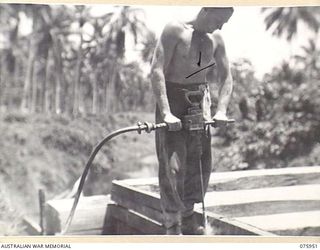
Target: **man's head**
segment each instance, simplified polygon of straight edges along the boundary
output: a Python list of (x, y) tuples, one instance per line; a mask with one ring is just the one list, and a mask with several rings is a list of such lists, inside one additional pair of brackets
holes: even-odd
[(203, 7), (200, 11), (196, 19), (197, 24), (195, 28), (200, 31), (208, 33), (212, 33), (214, 31), (218, 29), (221, 29), (224, 24), (229, 20), (232, 15), (234, 11), (232, 7)]

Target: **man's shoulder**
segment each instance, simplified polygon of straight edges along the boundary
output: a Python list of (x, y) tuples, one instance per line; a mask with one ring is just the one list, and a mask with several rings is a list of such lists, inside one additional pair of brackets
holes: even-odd
[(212, 38), (216, 45), (217, 44), (219, 46), (223, 46), (224, 48), (224, 41), (222, 36), (220, 32), (218, 31), (216, 31), (212, 33), (211, 36), (211, 40)]
[(176, 21), (172, 21), (168, 23), (167, 23), (165, 27), (164, 28), (163, 33), (168, 35), (179, 36), (180, 36), (182, 32), (183, 32), (185, 28), (183, 23)]

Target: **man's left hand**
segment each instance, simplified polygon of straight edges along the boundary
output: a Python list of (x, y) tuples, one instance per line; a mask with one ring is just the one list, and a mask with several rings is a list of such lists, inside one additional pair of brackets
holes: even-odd
[(229, 120), (225, 113), (218, 111), (214, 116), (212, 119), (215, 121), (214, 127), (215, 125), (215, 127), (226, 128), (227, 125)]

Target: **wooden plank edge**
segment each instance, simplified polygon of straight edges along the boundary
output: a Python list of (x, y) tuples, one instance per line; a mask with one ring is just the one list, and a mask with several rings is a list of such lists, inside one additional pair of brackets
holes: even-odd
[[(227, 234), (228, 235), (252, 235), (265, 236), (269, 236), (273, 237), (278, 235), (265, 231), (261, 229), (245, 223), (239, 221), (232, 218), (228, 218), (221, 215), (210, 212), (206, 212), (206, 215), (210, 218), (209, 220), (214, 226), (214, 227), (218, 229), (218, 232), (222, 233), (223, 235)], [(197, 210), (198, 216), (202, 216), (202, 212), (198, 211)], [(222, 231), (221, 227), (224, 227)]]
[(135, 202), (137, 201), (126, 199), (122, 199), (117, 196), (115, 196), (113, 201), (117, 204), (123, 207), (133, 210), (154, 220), (158, 221), (162, 221), (162, 217), (163, 217), (162, 213), (163, 212), (158, 209), (154, 209), (150, 207), (146, 206), (141, 206), (141, 204), (137, 203)]
[(24, 227), (24, 229), (28, 235), (41, 235), (41, 228), (39, 224), (37, 223), (31, 218), (27, 216), (24, 216), (22, 219), (22, 223)]
[(268, 176), (281, 175), (288, 175), (288, 174), (292, 175), (307, 174), (320, 173), (320, 166), (307, 166), (303, 167), (279, 168), (269, 169), (251, 170), (229, 171), (227, 172), (212, 172), (210, 178), (210, 183), (216, 183), (229, 181), (241, 178), (248, 177)]
[(126, 200), (124, 199), (133, 200), (136, 202), (138, 201), (140, 206), (146, 206), (156, 210), (161, 210), (160, 207), (160, 197), (155, 196), (154, 193), (149, 192), (145, 192), (136, 188), (130, 186), (122, 185), (117, 183), (113, 183), (111, 191), (111, 200), (113, 200), (117, 199), (117, 200), (121, 199)]
[(141, 234), (152, 235), (161, 235), (165, 233), (165, 230), (161, 223), (157, 221), (151, 219), (141, 214), (129, 209), (123, 207), (116, 204), (109, 204), (108, 208), (109, 218), (111, 217), (124, 223), (140, 232)]
[[(134, 191), (138, 191), (141, 192), (141, 189), (137, 188), (134, 186), (129, 185), (126, 183), (125, 182), (113, 181), (112, 183), (112, 187), (114, 183), (115, 186), (120, 186), (125, 188), (130, 189)], [(152, 192), (144, 190), (143, 189), (143, 193), (157, 199), (161, 198), (159, 197), (161, 196), (157, 193)], [(143, 185), (150, 185), (151, 184), (147, 184), (143, 183)], [(142, 184), (141, 180), (139, 186), (141, 186)], [(139, 180), (141, 179), (136, 179)], [(145, 180), (144, 178), (143, 180)]]

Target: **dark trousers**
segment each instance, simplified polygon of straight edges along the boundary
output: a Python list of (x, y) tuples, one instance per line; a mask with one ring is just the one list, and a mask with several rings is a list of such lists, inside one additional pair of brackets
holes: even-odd
[[(161, 201), (161, 206), (164, 217), (164, 224), (166, 228), (181, 223), (181, 217), (187, 217), (193, 213), (194, 204), (202, 201), (202, 191), (200, 175), (200, 165), (202, 168), (204, 191), (206, 191), (208, 184), (212, 168), (211, 149), (211, 140), (210, 131), (203, 131), (199, 134), (195, 135), (194, 133), (183, 129), (179, 131), (156, 130), (156, 147), (159, 165), (159, 181)], [(184, 95), (185, 92), (167, 83), (167, 93), (171, 111), (175, 116), (181, 119), (186, 115), (189, 107)], [(156, 123), (163, 121), (157, 106), (156, 113)], [(200, 141), (202, 149), (202, 154), (198, 155), (197, 135)]]

